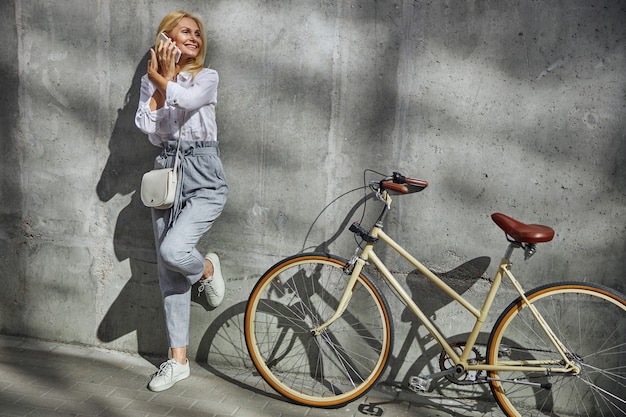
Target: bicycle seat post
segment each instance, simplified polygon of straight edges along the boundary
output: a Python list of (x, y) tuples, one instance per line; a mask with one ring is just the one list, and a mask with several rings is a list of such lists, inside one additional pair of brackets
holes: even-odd
[(514, 249), (521, 248), (522, 244), (518, 242), (512, 241), (508, 241), (510, 242), (505, 253), (504, 258), (505, 260), (510, 262), (510, 259), (512, 255)]

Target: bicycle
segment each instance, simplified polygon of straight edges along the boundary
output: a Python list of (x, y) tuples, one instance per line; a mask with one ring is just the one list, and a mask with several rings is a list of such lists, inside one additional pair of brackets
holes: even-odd
[[(393, 347), (393, 322), (386, 299), (363, 267), (371, 263), (395, 293), (408, 307), (441, 347), (445, 365), (436, 374), (411, 376), (409, 386), (415, 391), (426, 391), (431, 381), (446, 378), (458, 384), (488, 384), (498, 405), (507, 416), (605, 416), (626, 415), (626, 297), (607, 286), (583, 282), (563, 282), (546, 284), (526, 292), (510, 270), (513, 250), (522, 249), (527, 260), (536, 252), (537, 244), (552, 240), (555, 232), (550, 227), (524, 223), (501, 213), (492, 214), (492, 219), (505, 233), (508, 245), (481, 308), (475, 307), (421, 263), (383, 231), (383, 221), (392, 204), (392, 196), (416, 193), (427, 188), (428, 182), (396, 173), (368, 184), (383, 205), (375, 223), (368, 232), (356, 221), (349, 229), (364, 244), (350, 260), (326, 253), (302, 253), (280, 260), (262, 275), (251, 292), (246, 308), (244, 327), (247, 348), (255, 367), (266, 382), (280, 394), (300, 404), (313, 407), (341, 407), (359, 398), (375, 385), (382, 374)], [(409, 262), (423, 275), (475, 317), (473, 329), (464, 343), (450, 343), (422, 311), (374, 251), (375, 244), (387, 245)], [(478, 350), (477, 338), (490, 311), (498, 290), (505, 276), (519, 294), (502, 312), (492, 328), (484, 353)]]

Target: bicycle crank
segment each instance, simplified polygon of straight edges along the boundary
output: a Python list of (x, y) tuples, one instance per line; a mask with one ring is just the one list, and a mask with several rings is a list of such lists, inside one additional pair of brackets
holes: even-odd
[[(459, 366), (455, 366), (452, 360), (445, 351), (441, 351), (439, 361), (440, 369), (444, 372), (448, 371), (452, 368), (453, 372), (446, 373), (446, 378), (451, 382), (458, 385), (467, 385), (484, 382), (484, 378), (481, 371), (466, 371), (462, 369), (460, 373), (458, 370)], [(472, 356), (468, 358), (468, 364), (473, 365), (486, 362), (484, 358), (475, 347), (472, 350)], [(450, 345), (460, 357), (462, 354), (466, 344), (462, 342), (457, 342)]]
[(465, 372), (462, 366), (457, 366), (457, 367), (444, 370), (444, 371), (429, 375), (423, 376), (413, 376), (409, 378), (408, 388), (412, 391), (417, 393), (422, 392), (428, 391), (431, 381), (437, 379), (441, 377), (448, 377), (453, 374), (457, 374), (461, 375)]

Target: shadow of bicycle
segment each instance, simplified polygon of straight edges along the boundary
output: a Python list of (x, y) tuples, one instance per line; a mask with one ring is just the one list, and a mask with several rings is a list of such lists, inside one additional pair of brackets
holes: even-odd
[[(436, 385), (435, 396), (423, 396), (413, 393), (407, 389), (407, 381), (412, 372), (420, 373), (433, 361), (438, 360), (441, 350), (438, 346), (429, 346), (424, 336), (419, 336), (416, 323), (412, 323), (410, 332), (403, 336), (399, 351), (390, 358), (387, 374), (369, 394), (358, 401), (365, 408), (377, 409), (389, 403), (410, 403), (412, 407), (445, 410), (446, 415), (461, 416), (468, 415), (469, 410), (478, 411), (490, 411), (496, 407), (494, 403), (482, 405), (461, 400), (474, 399), (488, 394), (488, 388), (482, 387), (477, 391), (457, 386), (452, 387), (460, 394), (447, 397), (445, 388), (453, 383), (444, 380)], [(246, 300), (230, 306), (208, 326), (197, 348), (196, 361), (211, 373), (243, 389), (275, 399), (287, 402), (291, 401), (275, 392), (263, 379), (256, 370), (249, 356), (244, 335), (244, 327)], [(480, 271), (488, 265), (488, 259), (477, 259), (441, 276), (451, 284), (455, 284), (447, 278), (457, 278), (460, 271), (474, 271), (470, 276), (483, 275)], [(423, 297), (428, 296), (422, 291), (416, 291), (415, 277), (407, 277), (408, 287), (413, 291), (416, 303), (424, 303)], [(433, 314), (440, 308), (445, 307), (446, 303), (437, 304), (430, 302), (425, 310)], [(406, 359), (402, 355), (413, 355), (413, 361), (409, 369), (401, 369)], [(456, 283), (454, 288), (463, 293), (471, 285)], [(402, 320), (407, 322), (407, 317), (402, 313)], [(462, 339), (466, 334), (455, 336)], [(372, 402), (382, 398), (383, 402)]]
[(276, 394), (257, 372), (249, 356), (244, 337), (244, 322), (246, 301), (232, 305), (227, 309), (210, 324), (201, 340), (197, 349), (196, 362), (215, 375), (244, 389), (270, 397), (287, 401), (284, 397)]
[[(430, 408), (444, 411), (447, 415), (467, 417), (469, 410), (477, 411), (484, 407), (485, 411), (492, 410), (495, 404), (491, 404), (482, 406), (444, 399), (419, 396), (407, 389), (409, 376), (420, 374), (439, 359), (441, 351), (438, 345), (432, 346), (432, 338), (420, 335), (418, 331), (420, 325), (416, 318), (407, 314), (408, 310), (401, 311), (401, 322), (409, 323), (409, 330), (403, 334), (395, 334), (395, 338), (402, 337), (399, 350), (395, 349), (388, 363), (388, 369), (375, 388), (359, 402), (375, 398), (383, 398), (385, 404), (391, 402), (407, 402), (419, 408)], [(244, 335), (244, 321), (247, 301), (243, 301), (230, 307), (212, 322), (204, 334), (197, 349), (196, 361), (212, 373), (244, 389), (276, 399), (287, 402), (291, 401), (275, 392), (263, 379), (256, 370), (249, 356)], [(480, 257), (467, 262), (454, 269), (440, 274), (441, 279), (461, 295), (466, 292), (482, 277), (490, 263), (490, 258)], [(405, 280), (415, 302), (422, 307), (425, 313), (430, 316), (450, 304), (451, 300), (434, 293), (433, 289), (424, 286), (425, 279), (414, 270), (406, 276)], [(358, 201), (345, 217), (334, 235), (320, 244), (314, 246), (316, 251), (325, 251), (338, 237), (347, 226), (357, 209), (373, 196), (367, 195)], [(458, 396), (450, 398), (468, 398), (483, 397), (487, 392), (484, 387), (475, 392), (461, 392)], [(444, 381), (435, 388), (436, 394), (445, 394), (447, 382)], [(377, 409), (384, 403), (362, 403)], [(467, 335), (458, 335), (459, 339)], [(299, 276), (298, 280), (307, 279)], [(391, 295), (384, 294), (389, 299)], [(331, 303), (328, 297), (323, 297)]]

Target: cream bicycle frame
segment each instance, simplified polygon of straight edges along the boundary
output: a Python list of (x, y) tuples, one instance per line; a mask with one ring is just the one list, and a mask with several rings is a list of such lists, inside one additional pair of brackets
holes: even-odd
[[(456, 366), (461, 365), (464, 371), (478, 370), (491, 371), (513, 371), (563, 373), (579, 373), (579, 367), (567, 357), (568, 351), (533, 305), (529, 303), (521, 286), (510, 270), (511, 263), (509, 259), (511, 248), (502, 259), (486, 297), (481, 308), (477, 308), (459, 294), (397, 243), (382, 230), (382, 222), (378, 221), (369, 233), (372, 238), (382, 241), (409, 262), (420, 272), (451, 298), (460, 304), (476, 318), (473, 328), (467, 340), (461, 356), (459, 356), (430, 320), (417, 305), (374, 251), (374, 242), (368, 242), (355, 263), (345, 291), (333, 316), (327, 322), (311, 331), (316, 335), (329, 326), (342, 315), (350, 301), (352, 290), (357, 283), (357, 279), (366, 263), (370, 260), (402, 300), (425, 327), (431, 335), (440, 345)], [(468, 359), (478, 338), (479, 334), (490, 311), (497, 292), (505, 274), (511, 282), (561, 356), (562, 360), (542, 360), (504, 361), (498, 365), (480, 364), (469, 364)], [(392, 200), (385, 191), (382, 196), (388, 207)]]

